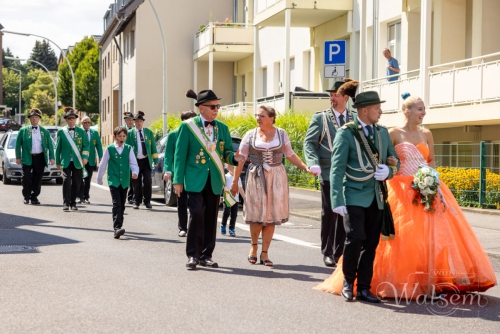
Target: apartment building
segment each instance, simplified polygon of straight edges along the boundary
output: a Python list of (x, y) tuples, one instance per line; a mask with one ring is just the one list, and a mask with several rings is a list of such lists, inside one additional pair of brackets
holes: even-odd
[[(146, 126), (162, 117), (163, 105), (163, 48), (161, 31), (158, 22), (160, 21), (165, 40), (166, 54), (166, 114), (178, 113), (188, 109), (194, 109), (193, 101), (185, 97), (185, 92), (191, 88), (196, 89), (194, 81), (193, 50), (193, 34), (210, 21), (224, 22), (225, 18), (231, 18), (233, 14), (233, 0), (208, 1), (204, 0), (190, 0), (189, 3), (175, 0), (115, 0), (103, 16), (104, 32), (99, 43), (101, 47), (101, 135), (104, 143), (112, 143), (112, 130), (117, 126), (123, 124), (122, 115), (124, 111), (136, 112), (141, 109), (146, 115)], [(226, 104), (232, 102), (232, 86), (215, 79), (214, 90), (229, 91), (221, 102)], [(232, 67), (219, 66), (215, 70), (217, 79), (220, 72)], [(197, 84), (206, 89), (209, 81)]]

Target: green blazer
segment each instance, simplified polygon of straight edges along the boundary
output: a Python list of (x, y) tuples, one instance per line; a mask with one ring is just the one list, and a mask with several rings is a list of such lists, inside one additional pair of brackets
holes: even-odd
[[(312, 118), (304, 140), (303, 148), (307, 167), (316, 166), (314, 165), (320, 166), (321, 170), (320, 180), (325, 181), (330, 181), (331, 154), (332, 154), (329, 148), (333, 146), (333, 142), (337, 131), (337, 126), (332, 121), (330, 115), (332, 108), (315, 113)], [(357, 117), (357, 113), (349, 110), (347, 112), (346, 124), (351, 117), (353, 120)], [(329, 144), (324, 124), (324, 119), (325, 117), (330, 136), (331, 141)], [(323, 116), (326, 111), (326, 117)]]
[[(354, 170), (361, 167), (359, 160), (354, 137), (348, 128), (344, 126), (337, 131), (334, 142), (331, 163), (331, 171), (330, 175), (331, 187), (331, 200), (332, 208), (343, 206), (354, 206), (369, 207), (373, 201), (374, 197), (377, 199), (379, 209), (384, 210), (383, 202), (380, 198), (378, 190), (381, 182), (377, 181), (372, 177), (365, 181), (356, 181), (351, 179), (346, 176), (346, 172), (350, 175), (356, 178), (367, 177), (366, 172)], [(382, 148), (378, 147), (378, 141), (375, 139), (375, 145), (382, 156), (382, 162), (385, 163), (388, 156), (398, 157), (394, 148), (387, 129), (377, 124), (375, 126), (375, 133), (380, 133), (382, 141)], [(389, 166), (389, 174), (388, 179), (393, 178), (393, 170)], [(362, 157), (363, 163), (366, 166), (368, 162), (363, 153)], [(358, 127), (359, 123), (357, 119), (354, 122)], [(399, 160), (397, 167), (399, 170)]]
[(90, 133), (89, 150), (89, 151), (88, 165), (92, 167), (96, 165), (96, 149), (99, 159), (102, 159), (103, 153), (102, 144), (98, 131), (91, 129), (89, 129)]
[[(146, 146), (148, 160), (150, 166), (156, 165), (158, 162), (158, 155), (156, 147), (156, 143), (154, 139), (154, 134), (150, 129), (142, 127), (143, 133)], [(127, 132), (127, 138), (125, 143), (129, 145), (133, 148), (135, 156), (137, 157), (138, 151), (137, 136), (137, 132), (135, 127), (131, 130)]]
[(171, 172), (171, 178), (173, 181), (174, 169), (174, 161), (175, 147), (178, 136), (179, 129), (177, 129), (172, 131), (168, 134), (167, 139), (166, 145), (164, 153), (164, 172)]
[[(32, 164), (32, 157), (31, 153), (32, 147), (32, 138), (31, 125), (29, 125), (21, 128), (19, 131), (16, 142), (16, 146), (15, 150), (16, 154), (16, 159), (21, 159), (22, 165), (31, 166)], [(48, 165), (50, 159), (54, 159), (54, 150), (52, 140), (49, 131), (42, 127), (43, 126), (39, 126), (42, 142), (42, 146), (46, 165)]]
[[(68, 125), (63, 128), (58, 130), (57, 134), (56, 149), (55, 160), (56, 158), (56, 164), (62, 166), (62, 168), (67, 168), (72, 158), (74, 164), (77, 169), (82, 169), (83, 167), (80, 163), (77, 157), (73, 157), (73, 151), (72, 147), (65, 134), (64, 130), (68, 128)], [(69, 139), (74, 141), (79, 152), (82, 160), (89, 158), (89, 142), (88, 137), (86, 133), (83, 129), (79, 127), (75, 127), (74, 139)]]
[[(223, 185), (222, 176), (218, 171), (216, 165), (204, 150), (202, 146), (189, 128), (189, 126), (186, 121), (181, 123), (178, 133), (178, 137), (176, 143), (174, 159), (174, 169), (175, 173), (173, 181), (174, 184), (184, 184), (184, 190), (191, 192), (201, 192), (205, 186), (209, 175), (211, 179), (212, 190), (215, 195), (222, 195)], [(217, 120), (215, 120), (218, 131), (218, 137), (216, 143), (216, 150), (219, 154), (223, 162), (233, 165), (238, 165), (234, 160), (234, 153), (232, 150), (232, 140), (227, 125)], [(202, 129), (201, 117), (199, 115), (191, 119)], [(200, 154), (202, 151), (206, 162), (203, 164)]]

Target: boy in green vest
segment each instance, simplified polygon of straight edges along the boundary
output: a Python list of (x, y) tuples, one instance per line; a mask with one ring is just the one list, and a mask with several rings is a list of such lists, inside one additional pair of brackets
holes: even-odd
[(132, 174), (132, 179), (137, 179), (139, 170), (136, 158), (131, 146), (125, 143), (127, 136), (127, 129), (122, 126), (118, 126), (113, 131), (115, 140), (114, 144), (108, 146), (105, 151), (98, 171), (97, 181), (99, 185), (102, 185), (102, 178), (107, 169), (107, 179), (112, 199), (113, 209), (112, 207), (114, 234), (114, 238), (118, 239), (126, 232), (122, 227), (128, 188), (130, 185), (130, 174)]

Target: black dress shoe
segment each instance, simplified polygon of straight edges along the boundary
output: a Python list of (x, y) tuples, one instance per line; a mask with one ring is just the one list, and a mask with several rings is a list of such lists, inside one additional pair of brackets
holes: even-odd
[(353, 299), (353, 284), (350, 284), (345, 281), (344, 280), (342, 291), (341, 289), (341, 294), (345, 299), (347, 301), (352, 301)]
[(63, 205), (63, 211), (69, 211), (69, 206), (67, 205)]
[(78, 208), (76, 206), (72, 206), (69, 208), (73, 211), (78, 211)]
[(199, 262), (200, 265), (205, 267), (218, 268), (218, 263), (214, 261), (210, 258), (206, 258), (208, 259), (201, 259)]
[(36, 205), (40, 205), (41, 204), (39, 200), (35, 198), (36, 199), (33, 199), (31, 200), (31, 204)]
[(77, 204), (81, 204), (82, 202), (82, 201), (79, 197), (76, 201)]
[(146, 203), (148, 204), (145, 204), (145, 207), (148, 209), (152, 209), (152, 205), (150, 203)]
[(325, 266), (329, 267), (333, 267), (337, 264), (336, 263), (333, 258), (333, 256), (324, 256), (324, 262)]
[(198, 259), (194, 257), (190, 257), (187, 263), (186, 264), (187, 269), (190, 270), (196, 269), (196, 267), (199, 263), (199, 261)]
[(25, 204), (29, 204), (30, 203), (29, 199), (24, 199), (23, 202)]
[(134, 204), (133, 207), (133, 209), (139, 209), (139, 205), (138, 204)]
[(356, 300), (367, 301), (365, 302), (374, 303), (380, 303), (380, 299), (372, 294), (368, 289), (364, 289), (366, 290), (361, 290), (357, 292), (356, 296)]
[(118, 229), (115, 229), (114, 233), (114, 237), (115, 239), (119, 239), (120, 237), (121, 236), (125, 234), (125, 230), (122, 228)]

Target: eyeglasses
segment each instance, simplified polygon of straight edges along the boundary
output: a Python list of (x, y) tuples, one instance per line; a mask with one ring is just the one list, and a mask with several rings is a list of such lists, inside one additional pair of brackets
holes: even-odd
[(76, 118), (74, 117), (67, 117), (66, 120), (76, 120)]
[(202, 106), (210, 108), (212, 110), (216, 109), (214, 108), (220, 109), (221, 105), (219, 104), (215, 105), (202, 105)]
[(257, 119), (257, 117), (261, 119), (268, 117), (266, 116), (268, 115), (260, 114), (256, 114), (254, 115)]
[(92, 122), (82, 122), (82, 124), (90, 124)]

